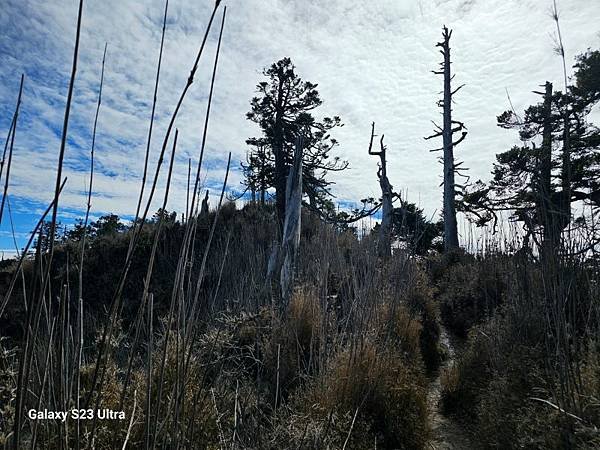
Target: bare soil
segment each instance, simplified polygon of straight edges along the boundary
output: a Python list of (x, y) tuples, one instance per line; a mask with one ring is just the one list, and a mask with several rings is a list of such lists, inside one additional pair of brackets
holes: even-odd
[(456, 357), (456, 352), (455, 345), (452, 341), (445, 327), (441, 325), (440, 344), (445, 347), (447, 353), (447, 357), (433, 378), (429, 386), (428, 399), (429, 410), (431, 411), (432, 438), (429, 444), (431, 449), (438, 450), (474, 450), (478, 447), (474, 445), (472, 438), (466, 430), (457, 422), (454, 419), (443, 414), (441, 410), (441, 375), (445, 367), (448, 367), (455, 363)]

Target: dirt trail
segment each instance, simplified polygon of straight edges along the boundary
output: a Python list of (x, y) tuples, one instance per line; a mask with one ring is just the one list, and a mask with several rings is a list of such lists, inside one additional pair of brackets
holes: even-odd
[(454, 363), (455, 357), (455, 349), (451, 341), (447, 331), (443, 325), (441, 326), (440, 343), (446, 348), (448, 357), (442, 364), (429, 385), (428, 399), (428, 403), (431, 413), (432, 439), (429, 444), (430, 448), (436, 450), (472, 450), (476, 449), (471, 440), (463, 428), (451, 418), (444, 415), (441, 410), (440, 398), (441, 398), (441, 378), (442, 369)]

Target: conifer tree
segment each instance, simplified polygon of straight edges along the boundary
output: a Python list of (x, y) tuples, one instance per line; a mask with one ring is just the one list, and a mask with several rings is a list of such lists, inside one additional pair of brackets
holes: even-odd
[(281, 232), (285, 215), (285, 196), (286, 182), (289, 170), (293, 163), (294, 148), (297, 137), (303, 137), (304, 146), (302, 166), (303, 192), (309, 199), (309, 205), (315, 212), (325, 207), (330, 194), (329, 187), (332, 183), (327, 177), (328, 172), (345, 170), (349, 164), (337, 157), (331, 158), (330, 151), (339, 144), (330, 134), (331, 130), (343, 126), (340, 117), (326, 117), (319, 121), (313, 116), (314, 112), (322, 103), (316, 84), (304, 80), (296, 73), (296, 69), (290, 58), (283, 58), (262, 71), (266, 79), (257, 85), (257, 96), (251, 100), (251, 109), (247, 114), (248, 119), (258, 124), (264, 136), (249, 139), (247, 143), (256, 149), (249, 153), (246, 164), (242, 166), (246, 175), (246, 187), (251, 190), (259, 188), (262, 192), (271, 187), (275, 187), (276, 206), (279, 225)]

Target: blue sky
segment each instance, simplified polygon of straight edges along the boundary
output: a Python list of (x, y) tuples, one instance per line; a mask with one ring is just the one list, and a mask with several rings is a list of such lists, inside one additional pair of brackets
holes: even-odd
[[(517, 134), (496, 128), (495, 117), (508, 107), (506, 89), (518, 111), (538, 99), (532, 92), (547, 79), (561, 87), (561, 62), (553, 51), (554, 24), (550, 16), (551, 0), (382, 0), (367, 2), (360, 0), (228, 0), (228, 13), (208, 140), (203, 178), (216, 195), (229, 150), (236, 168), (245, 155), (245, 139), (258, 133), (255, 125), (244, 119), (263, 67), (284, 56), (291, 56), (303, 78), (318, 83), (324, 103), (320, 115), (340, 115), (346, 125), (334, 135), (341, 142), (335, 154), (349, 160), (351, 169), (334, 176), (336, 197), (345, 205), (378, 194), (376, 158), (367, 155), (371, 120), (387, 137), (390, 182), (431, 214), (440, 208), (440, 166), (429, 149), (434, 144), (423, 140), (440, 114), (435, 105), (442, 81), (430, 72), (438, 66), (439, 55), (435, 46), (444, 24), (454, 29), (452, 46), (456, 83), (467, 83), (456, 99), (455, 116), (466, 123), (470, 133), (458, 152), (474, 179), (488, 179), (495, 155), (517, 142)], [(95, 217), (111, 212), (127, 217), (134, 211), (140, 182), (164, 5), (163, 0), (85, 2), (80, 53), (65, 165), (69, 181), (61, 200), (61, 220), (66, 224), (83, 215), (92, 129), (103, 48), (108, 43), (103, 103), (99, 118), (92, 213)], [(27, 77), (17, 132), (9, 193), (18, 245), (23, 243), (38, 216), (51, 199), (73, 49), (78, 0), (3, 0), (0, 10), (0, 135), (2, 145), (10, 124), (21, 72)], [(170, 0), (165, 50), (152, 153), (155, 162), (168, 118), (184, 85), (212, 7), (212, 0)], [(181, 130), (169, 209), (183, 210), (188, 158), (197, 159), (205, 112), (210, 68), (219, 30), (214, 27), (196, 81), (175, 125)], [(568, 61), (587, 48), (600, 48), (600, 1), (558, 0)], [(0, 230), (0, 249), (14, 249), (8, 214)], [(231, 188), (239, 187), (240, 173), (236, 170), (231, 177)]]

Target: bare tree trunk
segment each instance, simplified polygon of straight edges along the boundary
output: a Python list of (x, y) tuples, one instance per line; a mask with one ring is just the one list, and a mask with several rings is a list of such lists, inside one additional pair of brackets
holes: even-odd
[(551, 181), (552, 171), (552, 122), (551, 124), (553, 86), (551, 82), (546, 82), (545, 87), (543, 109), (544, 122), (543, 125), (543, 137), (542, 146), (539, 159), (539, 198), (538, 202), (540, 221), (543, 227), (542, 250), (542, 256), (549, 259), (557, 247), (559, 238), (554, 219), (556, 212), (552, 201), (553, 197), (553, 190)]
[(565, 99), (566, 99), (563, 112), (563, 122), (564, 126), (563, 135), (562, 164), (561, 180), (562, 188), (561, 202), (559, 206), (561, 213), (560, 229), (562, 230), (570, 224), (571, 218), (572, 175), (571, 161), (570, 130), (569, 93), (568, 79), (565, 52), (559, 20), (559, 15), (556, 0), (553, 1), (553, 18), (556, 24), (558, 41), (558, 49), (562, 62)]
[(265, 206), (265, 193), (267, 188), (266, 184), (265, 175), (265, 146), (259, 147), (260, 163), (260, 202), (261, 206)]
[(207, 190), (204, 198), (202, 201), (200, 213), (200, 217), (207, 217), (209, 213), (209, 191)]
[(377, 173), (382, 193), (382, 219), (380, 229), (378, 244), (378, 253), (380, 257), (387, 257), (391, 256), (391, 235), (393, 208), (393, 194), (392, 187), (387, 176), (387, 171), (386, 148), (383, 143), (384, 135), (381, 136), (380, 143), (380, 151), (375, 151), (372, 149), (375, 129), (375, 123), (373, 122), (370, 142), (368, 151), (370, 155), (376, 155), (380, 157), (379, 169)]
[(459, 247), (457, 226), (455, 197), (455, 167), (454, 162), (452, 120), (452, 110), (451, 69), (450, 48), (449, 44), (451, 33), (444, 26), (442, 49), (444, 60), (443, 66), (444, 86), (443, 113), (443, 164), (444, 168), (443, 199), (444, 237), (444, 246), (446, 251)]
[(382, 167), (379, 172), (380, 172), (379, 180), (382, 193), (382, 219), (380, 232), (379, 249), (380, 256), (387, 257), (391, 256), (391, 234), (393, 209), (392, 198), (392, 187), (387, 177), (386, 170), (385, 150), (381, 156), (381, 161)]
[(279, 264), (280, 247), (279, 243), (277, 239), (273, 239), (271, 246), (269, 258), (267, 266), (267, 272), (265, 280), (267, 286), (271, 281), (278, 268)]
[(302, 167), (303, 139), (301, 136), (297, 138), (294, 159), (294, 163), (287, 178), (286, 195), (286, 210), (282, 243), (281, 248), (281, 256), (282, 264), (280, 276), (280, 281), (282, 301), (281, 308), (285, 312), (289, 303), (293, 287), (294, 272), (296, 263), (296, 258), (298, 251), (300, 242), (301, 220), (302, 190)]
[[(443, 208), (444, 230), (444, 242), (445, 252), (459, 247), (456, 213), (456, 204), (457, 188), (464, 190), (465, 186), (457, 185), (455, 179), (456, 174), (463, 176), (460, 171), (465, 169), (460, 167), (463, 162), (455, 162), (454, 147), (461, 143), (467, 136), (466, 126), (462, 122), (452, 119), (452, 107), (453, 97), (464, 85), (452, 90), (452, 83), (450, 47), (449, 43), (453, 32), (444, 26), (442, 35), (443, 39), (437, 44), (443, 56), (443, 61), (441, 65), (441, 70), (433, 71), (434, 74), (443, 76), (443, 99), (437, 102), (443, 113), (443, 126), (441, 127), (434, 123), (436, 130), (433, 135), (425, 138), (426, 140), (439, 137), (444, 138), (442, 147), (430, 151), (443, 151), (443, 156), (440, 158), (443, 164)], [(461, 133), (461, 136), (454, 141), (454, 133)]]
[(286, 190), (286, 180), (287, 174), (283, 144), (283, 73), (279, 78), (279, 84), (273, 133), (273, 151), (275, 158), (275, 178), (276, 200), (276, 205), (278, 228), (281, 237), (283, 235), (285, 212), (286, 214), (286, 200), (285, 196)]

